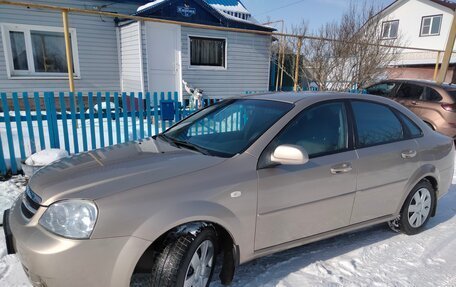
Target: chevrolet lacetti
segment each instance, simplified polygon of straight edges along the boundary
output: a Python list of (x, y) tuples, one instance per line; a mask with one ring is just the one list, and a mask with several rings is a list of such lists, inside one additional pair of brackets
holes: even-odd
[(284, 93), (239, 97), (223, 101), (197, 112), (155, 137), (96, 150), (61, 160), (38, 171), (31, 179), (25, 193), (5, 215), (8, 251), (17, 254), (28, 277), (35, 286), (129, 286), (134, 274), (147, 272), (151, 286), (209, 286), (217, 259), (221, 267), (219, 276), (223, 284), (230, 284), (238, 265), (262, 256), (379, 223), (388, 223), (393, 230), (409, 234), (418, 233), (436, 212), (437, 200), (447, 193), (453, 176), (454, 154), (453, 140), (434, 131), (414, 114), (398, 103), (382, 97), (337, 93)]

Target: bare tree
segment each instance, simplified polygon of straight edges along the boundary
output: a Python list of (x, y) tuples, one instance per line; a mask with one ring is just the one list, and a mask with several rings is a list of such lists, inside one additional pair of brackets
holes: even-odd
[[(316, 83), (320, 90), (345, 90), (363, 87), (383, 76), (388, 66), (398, 58), (399, 51), (389, 46), (401, 46), (400, 35), (394, 39), (386, 40), (382, 38), (381, 19), (376, 14), (378, 10), (373, 4), (366, 2), (359, 4), (352, 2), (348, 10), (344, 13), (339, 21), (326, 24), (319, 29), (315, 38), (309, 39), (304, 36), (300, 60), (300, 85), (303, 79), (309, 79)], [(307, 35), (308, 25), (304, 22), (291, 30), (294, 35)], [(285, 46), (297, 53), (297, 43), (301, 39), (294, 37), (290, 37)], [(293, 71), (296, 61), (288, 69)]]

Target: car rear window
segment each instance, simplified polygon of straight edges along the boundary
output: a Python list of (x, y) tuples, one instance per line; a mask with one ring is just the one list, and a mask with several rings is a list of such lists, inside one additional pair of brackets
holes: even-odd
[(383, 105), (369, 102), (359, 101), (352, 101), (352, 107), (355, 118), (356, 129), (357, 133), (358, 147), (366, 147), (398, 141), (404, 138), (404, 132), (401, 123), (391, 109)]

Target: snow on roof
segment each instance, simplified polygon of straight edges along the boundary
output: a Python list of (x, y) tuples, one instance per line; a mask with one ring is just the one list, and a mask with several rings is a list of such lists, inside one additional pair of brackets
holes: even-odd
[(257, 20), (252, 17), (251, 17), (247, 19), (240, 18), (229, 14), (223, 11), (217, 11), (221, 14), (228, 19), (233, 20), (238, 22), (242, 22), (250, 24), (253, 24), (262, 27), (267, 27), (273, 29), (275, 29), (271, 26), (259, 24)]
[(144, 5), (140, 6), (137, 10), (137, 12), (153, 7), (158, 5), (162, 3), (163, 2), (168, 1), (166, 0), (156, 0), (152, 1)]
[[(236, 0), (203, 0), (208, 4), (215, 9), (220, 12), (224, 12), (225, 14), (229, 14), (238, 18), (242, 19), (247, 20), (247, 18), (252, 17), (250, 13), (240, 1)], [(155, 0), (141, 6), (137, 10), (137, 12), (156, 6), (167, 0)]]
[(220, 11), (226, 11), (242, 13), (246, 14), (250, 14), (250, 13), (241, 2), (235, 1), (233, 2), (238, 2), (234, 5), (215, 4), (210, 3), (216, 1), (210, 1), (208, 0), (204, 2), (206, 2), (214, 8)]
[[(257, 20), (253, 17), (240, 0), (202, 0), (205, 2), (220, 14), (226, 18), (234, 21), (252, 24), (257, 26), (269, 28), (273, 29), (272, 27), (259, 24)], [(138, 8), (137, 11), (138, 12), (154, 7), (168, 0), (156, 0), (148, 3)]]

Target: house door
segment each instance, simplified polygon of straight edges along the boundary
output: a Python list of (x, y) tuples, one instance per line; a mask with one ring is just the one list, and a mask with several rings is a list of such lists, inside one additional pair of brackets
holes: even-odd
[(148, 86), (150, 92), (179, 92), (180, 97), (182, 95), (181, 88), (182, 88), (181, 79), (181, 28), (179, 25), (156, 23), (146, 22), (147, 56)]

